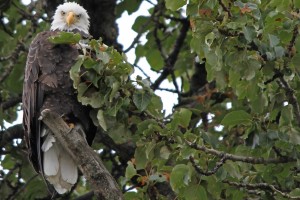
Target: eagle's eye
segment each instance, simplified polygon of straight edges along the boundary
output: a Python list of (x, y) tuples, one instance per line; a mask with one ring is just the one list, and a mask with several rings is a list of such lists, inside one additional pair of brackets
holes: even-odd
[(81, 14), (76, 15), (77, 18), (79, 19), (81, 16)]
[(64, 16), (66, 13), (63, 11), (61, 11), (61, 15)]

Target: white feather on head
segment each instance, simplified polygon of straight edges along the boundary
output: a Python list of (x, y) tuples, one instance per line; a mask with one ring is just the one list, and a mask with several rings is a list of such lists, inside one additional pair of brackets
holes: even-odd
[[(71, 31), (75, 29), (82, 31), (87, 34), (89, 34), (89, 31), (88, 31), (90, 23), (89, 20), (89, 16), (84, 8), (75, 2), (67, 2), (58, 6), (53, 17), (53, 19), (50, 30)], [(67, 21), (66, 21), (68, 13), (69, 13), (72, 12), (74, 13), (75, 20), (74, 18), (74, 23), (68, 25)]]

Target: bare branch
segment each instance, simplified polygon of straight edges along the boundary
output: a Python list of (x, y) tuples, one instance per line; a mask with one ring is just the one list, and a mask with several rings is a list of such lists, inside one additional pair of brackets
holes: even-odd
[(146, 78), (150, 80), (150, 76), (139, 66), (137, 64), (133, 64), (133, 66), (139, 69), (143, 74)]
[(114, 179), (105, 167), (97, 154), (88, 145), (84, 139), (76, 129), (71, 129), (63, 120), (57, 113), (52, 112), (48, 109), (46, 109), (41, 112), (41, 119), (55, 135), (56, 137), (63, 146), (70, 154), (78, 165), (80, 169), (87, 179), (91, 185), (95, 195), (97, 199), (105, 199), (109, 200), (114, 199), (123, 199), (121, 191), (118, 185)]
[(266, 159), (262, 157), (258, 157), (244, 156), (235, 155), (220, 151), (213, 149), (205, 147), (207, 146), (201, 145), (202, 146), (195, 144), (197, 143), (188, 142), (190, 141), (185, 140), (186, 142), (191, 148), (202, 151), (206, 153), (211, 154), (217, 156), (226, 160), (230, 160), (236, 162), (238, 161), (247, 163), (256, 164), (271, 164), (271, 163), (275, 164), (292, 162), (296, 162), (296, 159), (289, 157), (284, 157), (272, 158)]
[(20, 96), (10, 98), (6, 101), (5, 102), (1, 102), (0, 104), (0, 108), (3, 110), (5, 110), (17, 105), (17, 104), (21, 103), (22, 99), (21, 95), (18, 95)]
[(5, 146), (5, 145), (9, 143), (14, 139), (22, 139), (23, 137), (23, 129), (22, 124), (20, 124), (12, 126), (7, 129), (3, 131), (0, 131), (0, 148)]
[(166, 60), (166, 65), (164, 68), (164, 69), (161, 74), (153, 84), (152, 86), (151, 86), (153, 90), (156, 90), (162, 82), (166, 79), (168, 75), (172, 73), (174, 66), (174, 65), (176, 62), (180, 51), (186, 37), (187, 33), (189, 29), (189, 23), (188, 19), (184, 19), (186, 20), (183, 20), (182, 25), (180, 32), (180, 34), (177, 39), (173, 48), (173, 50)]
[(173, 89), (167, 88), (159, 88), (161, 87), (157, 88), (157, 90), (165, 91), (173, 93), (176, 93), (177, 95), (178, 91)]
[(223, 166), (223, 163), (224, 165), (226, 161), (226, 157), (224, 156), (223, 156), (213, 169), (208, 171), (204, 171), (198, 166), (197, 165), (195, 162), (194, 158), (192, 157), (188, 158), (190, 159), (190, 161), (197, 172), (198, 173), (202, 175), (209, 176), (213, 175), (214, 174), (218, 171), (219, 168)]
[(278, 189), (277, 186), (272, 185), (267, 183), (255, 183), (257, 184), (243, 183), (232, 182), (230, 181), (224, 180), (223, 183), (227, 183), (229, 185), (236, 187), (242, 188), (246, 188), (251, 190), (256, 189), (265, 190), (269, 190), (269, 191), (277, 193), (289, 199), (298, 199), (300, 198), (299, 196), (295, 197), (296, 196), (291, 196), (288, 194)]

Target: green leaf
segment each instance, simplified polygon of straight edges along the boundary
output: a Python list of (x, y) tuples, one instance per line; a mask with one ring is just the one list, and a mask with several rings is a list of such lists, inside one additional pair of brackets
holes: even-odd
[(252, 112), (255, 113), (259, 113), (259, 114), (263, 113), (264, 109), (267, 108), (268, 102), (266, 95), (263, 92), (262, 94), (258, 94), (254, 100), (255, 101), (251, 102)]
[(107, 52), (103, 52), (101, 51), (97, 54), (97, 58), (98, 58), (103, 61), (104, 65), (105, 64), (109, 63), (111, 58), (109, 54)]
[(225, 115), (225, 116), (221, 122), (224, 126), (233, 126), (243, 124), (250, 124), (252, 120), (252, 116), (243, 110), (239, 110), (237, 111), (233, 111)]
[(148, 112), (152, 115), (159, 119), (161, 119), (163, 116), (163, 111), (162, 113), (163, 107), (162, 101), (160, 97), (154, 94), (155, 95), (152, 95), (151, 101), (148, 106), (147, 109)]
[(71, 32), (60, 32), (58, 35), (49, 37), (49, 41), (54, 44), (75, 44), (79, 42), (81, 38), (81, 35), (78, 33), (75, 34)]
[(48, 193), (47, 189), (43, 181), (42, 182), (40, 178), (34, 178), (34, 179), (29, 182), (28, 181), (26, 192), (23, 193), (22, 198), (25, 199), (41, 199), (46, 198), (46, 194)]
[(145, 154), (146, 148), (145, 146), (140, 146), (136, 148), (134, 156), (135, 160), (136, 168), (137, 170), (142, 169), (144, 169), (146, 166), (148, 161)]
[(287, 125), (288, 125), (292, 122), (293, 118), (293, 109), (292, 105), (289, 104), (289, 105), (283, 107), (281, 111), (280, 124), (280, 126)]
[(175, 11), (184, 6), (185, 4), (186, 6), (187, 0), (166, 0), (166, 5), (167, 9), (169, 9), (173, 11)]
[(145, 155), (146, 153), (146, 157), (149, 161), (150, 160), (152, 159), (154, 154), (153, 153), (155, 146), (156, 148), (156, 142), (154, 141), (149, 142), (146, 146)]
[(116, 14), (118, 17), (116, 18), (119, 18), (124, 11), (127, 11), (129, 15), (137, 11), (139, 7), (142, 2), (143, 1), (122, 0), (124, 1), (121, 1), (118, 5), (117, 3)]
[(153, 70), (158, 71), (162, 69), (164, 64), (164, 62), (161, 56), (159, 51), (155, 49), (152, 49), (148, 51), (146, 55), (146, 58), (148, 62)]
[(84, 61), (84, 58), (81, 56), (80, 55), (77, 61), (72, 67), (70, 70), (70, 77), (73, 81), (73, 86), (76, 90), (77, 89), (80, 82), (80, 74), (79, 76), (80, 69)]
[(175, 192), (179, 192), (179, 188), (180, 189), (188, 185), (188, 184), (191, 180), (190, 170), (188, 166), (184, 164), (177, 164), (173, 169), (170, 175), (170, 184), (172, 188)]
[(103, 110), (99, 110), (97, 114), (97, 118), (100, 125), (103, 129), (105, 131), (107, 131), (107, 126), (105, 118), (104, 119), (104, 114)]
[(168, 159), (171, 153), (172, 153), (168, 147), (169, 146), (162, 146), (160, 150), (160, 157), (164, 159)]
[(149, 92), (145, 91), (141, 92), (138, 92), (133, 95), (133, 101), (136, 106), (137, 107), (139, 111), (144, 111), (147, 107), (149, 104), (151, 100), (151, 94)]
[(141, 32), (141, 28), (150, 21), (150, 17), (144, 16), (138, 16), (135, 21), (132, 27), (132, 29), (136, 32)]
[(130, 161), (128, 161), (127, 164), (125, 175), (125, 176), (127, 179), (131, 179), (133, 176), (137, 174), (137, 172), (132, 162)]
[(206, 200), (208, 199), (207, 195), (206, 190), (203, 186), (199, 185), (191, 185), (186, 188), (185, 189), (183, 195), (184, 199), (191, 200)]
[(183, 128), (187, 128), (189, 124), (191, 119), (192, 113), (189, 109), (183, 108), (182, 107), (179, 111), (174, 114), (173, 121), (175, 121), (171, 123), (174, 123), (172, 124), (176, 126), (177, 124), (183, 127)]
[(253, 39), (256, 38), (256, 32), (254, 27), (250, 26), (244, 26), (243, 28), (243, 32), (245, 37), (248, 42), (252, 42)]
[(5, 157), (1, 162), (1, 166), (5, 169), (12, 169), (14, 167), (15, 163), (14, 158), (13, 158), (9, 155), (5, 155)]
[(300, 6), (300, 1), (295, 0), (294, 3), (295, 8), (298, 8), (299, 10)]
[(239, 179), (243, 177), (242, 176), (240, 172), (239, 167), (237, 164), (237, 163), (231, 161), (227, 161), (223, 166), (223, 167), (226, 171), (231, 177)]
[(120, 83), (118, 82), (114, 82), (112, 86), (112, 90), (109, 97), (109, 100), (111, 103), (114, 98), (115, 98), (116, 94), (118, 91), (120, 87)]
[(270, 47), (274, 47), (278, 45), (280, 41), (278, 37), (274, 35), (270, 34), (268, 34), (269, 42), (270, 43)]

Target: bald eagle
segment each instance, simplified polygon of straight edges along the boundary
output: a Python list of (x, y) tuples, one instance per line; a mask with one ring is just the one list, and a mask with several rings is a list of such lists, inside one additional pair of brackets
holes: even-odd
[(41, 32), (35, 37), (30, 46), (26, 64), (25, 75), (24, 79), (22, 104), (24, 113), (23, 122), (25, 133), (25, 140), (28, 148), (29, 158), (35, 170), (43, 176), (55, 189), (60, 195), (70, 190), (77, 181), (78, 176), (77, 165), (68, 153), (58, 141), (48, 127), (38, 119), (42, 110), (48, 109), (61, 115), (64, 120), (84, 132), (87, 141), (90, 145), (95, 135), (95, 128), (89, 116), (89, 108), (81, 105), (77, 100), (77, 94), (73, 87), (73, 83), (69, 76), (69, 70), (75, 63), (78, 57), (79, 53), (76, 45), (62, 44), (56, 45), (48, 41), (48, 38), (56, 35), (63, 31), (80, 33), (84, 37), (89, 36), (89, 16), (84, 8), (74, 2), (67, 2), (57, 7), (52, 22), (50, 31)]

